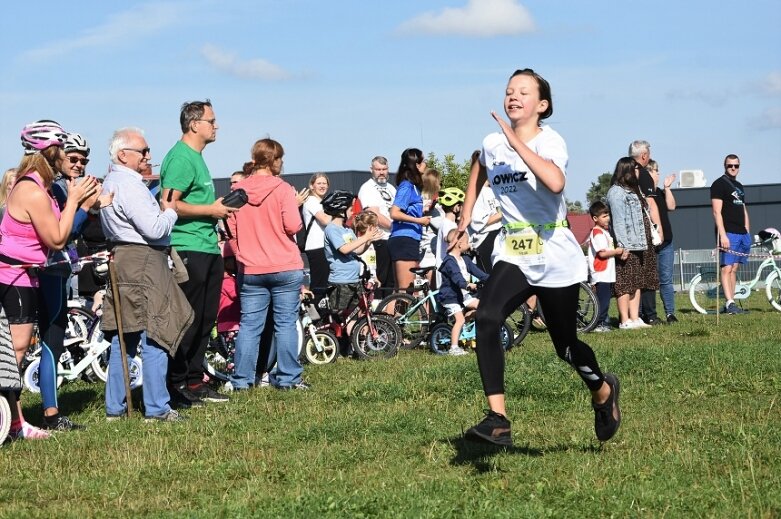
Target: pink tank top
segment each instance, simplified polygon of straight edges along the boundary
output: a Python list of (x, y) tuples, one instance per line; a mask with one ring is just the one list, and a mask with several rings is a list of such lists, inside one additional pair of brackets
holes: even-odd
[[(17, 221), (10, 213), (7, 207), (0, 225), (0, 254), (24, 263), (44, 264), (50, 251), (41, 241), (32, 224)], [(4, 262), (0, 262), (0, 283), (7, 285), (34, 287), (38, 286), (38, 278), (30, 277), (26, 269), (7, 266)], [(45, 189), (38, 175), (31, 171), (18, 179), (14, 185), (14, 190), (22, 178), (28, 178), (34, 181), (41, 189)], [(49, 195), (51, 199), (51, 208), (58, 220), (61, 214), (56, 200)]]

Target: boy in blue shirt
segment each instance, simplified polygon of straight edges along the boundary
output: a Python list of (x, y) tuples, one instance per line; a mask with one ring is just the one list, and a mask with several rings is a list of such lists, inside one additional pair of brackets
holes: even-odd
[(322, 202), (323, 211), (333, 219), (324, 229), (324, 242), (325, 256), (329, 263), (330, 272), (328, 282), (337, 288), (330, 291), (329, 296), (330, 309), (335, 312), (339, 312), (350, 307), (356, 298), (361, 276), (361, 263), (358, 258), (369, 246), (373, 242), (382, 238), (382, 232), (376, 226), (367, 230), (361, 237), (357, 237), (352, 229), (344, 227), (344, 222), (352, 216), (352, 203), (355, 196), (351, 193), (343, 191), (335, 191), (326, 196)]
[(459, 237), (458, 229), (453, 229), (447, 233), (447, 241), (449, 248), (438, 269), (441, 275), (441, 283), (437, 299), (454, 319), (454, 323), (451, 332), (451, 347), (449, 351), (449, 355), (463, 355), (467, 352), (459, 346), (459, 339), (465, 320), (464, 309), (474, 310), (478, 307), (479, 299), (471, 295), (478, 290), (475, 283), (466, 281), (474, 276), (481, 281), (485, 281), (489, 276), (478, 267), (474, 263), (469, 257), (462, 256), (462, 254), (470, 249), (468, 236), (465, 232)]

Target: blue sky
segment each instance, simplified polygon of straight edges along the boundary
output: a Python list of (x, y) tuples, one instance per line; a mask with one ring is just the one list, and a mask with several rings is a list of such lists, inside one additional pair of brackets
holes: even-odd
[(178, 114), (182, 101), (211, 97), (220, 127), (217, 140), (203, 153), (214, 177), (226, 176), (247, 160), (254, 140), (271, 135), (286, 148), (285, 171), (291, 173), (368, 168), (371, 156), (386, 155), (395, 170), (402, 150), (410, 146), (465, 160), (486, 134), (498, 129), (488, 112), (501, 109), (506, 78), (517, 68), (532, 67), (552, 83), (555, 115), (547, 122), (564, 136), (570, 151), (567, 198), (583, 201), (588, 185), (600, 174), (612, 169), (633, 139), (648, 139), (664, 174), (684, 169), (703, 169), (709, 182), (721, 175), (724, 155), (737, 152), (743, 164), (740, 180), (747, 184), (781, 182), (781, 2), (774, 0), (744, 2), (594, 2), (537, 0), (321, 1), (308, 0), (107, 2), (91, 0), (68, 2), (40, 1), (33, 4), (17, 2), (4, 6), (0, 29), (0, 168), (16, 166), (21, 155), (18, 134), (24, 124), (42, 118), (54, 118), (70, 131), (82, 132), (93, 148), (89, 173), (102, 177), (108, 165), (107, 141), (115, 128), (131, 125), (145, 128), (156, 165), (179, 137)]

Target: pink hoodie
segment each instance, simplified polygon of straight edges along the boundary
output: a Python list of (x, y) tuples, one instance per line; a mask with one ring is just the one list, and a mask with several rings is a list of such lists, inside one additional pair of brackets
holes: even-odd
[(243, 265), (245, 274), (264, 274), (303, 269), (303, 264), (300, 253), (294, 238), (296, 233), (303, 227), (293, 187), (278, 177), (273, 176), (253, 175), (233, 186), (235, 190), (242, 187), (247, 193), (249, 202), (230, 216), (228, 223), (229, 229), (233, 236), (233, 244), (237, 260)]

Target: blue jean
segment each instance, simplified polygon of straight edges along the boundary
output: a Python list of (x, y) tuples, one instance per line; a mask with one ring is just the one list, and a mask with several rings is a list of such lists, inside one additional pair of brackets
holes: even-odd
[(672, 241), (665, 241), (660, 247), (657, 252), (657, 267), (660, 287), (659, 289), (666, 316), (675, 313), (674, 289), (673, 284), (674, 260), (674, 247)]
[(613, 291), (613, 283), (605, 282), (599, 282), (595, 284), (597, 297), (599, 306), (599, 313), (597, 321), (597, 326), (608, 325), (609, 309)]
[[(128, 364), (136, 355), (139, 346), (143, 340), (142, 351), (143, 399), (146, 417), (163, 415), (171, 409), (169, 403), (170, 398), (166, 384), (166, 377), (168, 366), (168, 352), (154, 341), (148, 338), (144, 332), (124, 333)], [(119, 416), (126, 412), (126, 396), (118, 333), (112, 338), (110, 351), (108, 375), (105, 397), (107, 415)]]
[(271, 384), (278, 387), (289, 387), (301, 382), (303, 368), (299, 360), (296, 325), (300, 303), (300, 291), (303, 281), (303, 270), (294, 270), (275, 273), (254, 275), (239, 273), (236, 280), (239, 286), (241, 306), (241, 317), (239, 331), (236, 339), (234, 358), (234, 372), (230, 379), (234, 389), (244, 389), (254, 384), (256, 377), (256, 371), (261, 333), (265, 327), (267, 312), (270, 305), (274, 320), (274, 347), (277, 363), (269, 374)]

